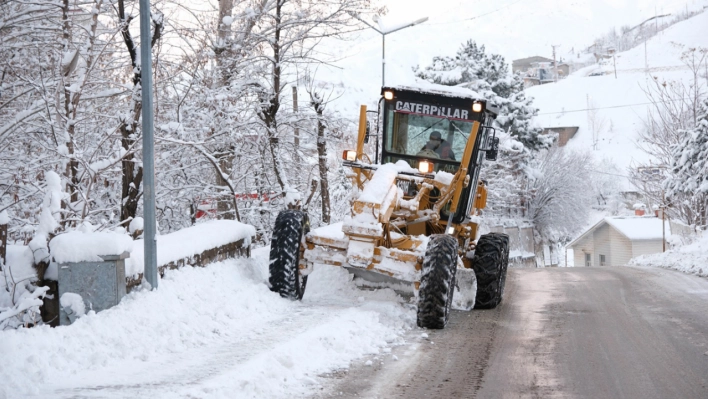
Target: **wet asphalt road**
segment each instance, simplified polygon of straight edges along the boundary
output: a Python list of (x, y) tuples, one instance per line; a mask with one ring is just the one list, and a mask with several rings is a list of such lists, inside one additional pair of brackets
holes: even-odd
[(604, 267), (593, 268), (510, 269), (503, 303), (495, 309), (469, 312), (454, 312), (446, 329), (438, 331), (414, 330), (409, 335), (410, 344), (398, 348), (372, 365), (356, 364), (347, 371), (326, 376), (327, 386), (318, 397), (397, 398), (695, 398), (708, 398), (708, 279), (657, 268)]

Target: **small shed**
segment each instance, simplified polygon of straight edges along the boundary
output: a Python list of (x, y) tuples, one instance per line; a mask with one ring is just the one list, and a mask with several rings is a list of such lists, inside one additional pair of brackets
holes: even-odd
[(574, 266), (624, 266), (634, 257), (641, 255), (662, 252), (664, 238), (670, 237), (670, 224), (657, 217), (606, 217), (586, 231), (580, 236), (567, 245), (567, 248), (573, 249)]

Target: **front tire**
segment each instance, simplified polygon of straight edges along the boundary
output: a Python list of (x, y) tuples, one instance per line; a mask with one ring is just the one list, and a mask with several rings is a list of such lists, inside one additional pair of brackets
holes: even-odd
[(270, 249), (269, 280), (271, 291), (279, 293), (281, 297), (293, 300), (302, 300), (307, 282), (307, 276), (301, 275), (299, 268), (299, 261), (304, 249), (303, 241), (305, 236), (310, 231), (309, 218), (305, 212), (293, 210), (286, 210), (279, 213), (275, 222)]
[(477, 293), (475, 304), (475, 309), (490, 309), (494, 308), (501, 302), (505, 283), (508, 264), (509, 246), (509, 239), (506, 234), (496, 233), (489, 233), (481, 236), (477, 243), (472, 263), (477, 279), (478, 284)]
[(444, 328), (448, 320), (453, 297), (458, 256), (458, 242), (454, 237), (447, 235), (433, 235), (429, 239), (423, 263), (419, 291), (417, 318), (417, 325), (422, 328), (435, 329), (440, 329)]

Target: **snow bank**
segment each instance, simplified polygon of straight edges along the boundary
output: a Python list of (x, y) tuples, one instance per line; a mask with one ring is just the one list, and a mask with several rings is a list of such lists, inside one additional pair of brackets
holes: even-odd
[(348, 367), (351, 361), (366, 355), (386, 353), (391, 346), (403, 344), (403, 335), (415, 326), (415, 311), (391, 290), (363, 291), (356, 289), (350, 275), (339, 267), (319, 266), (310, 276), (304, 300), (299, 303), (283, 299), (267, 288), (268, 247), (255, 252), (256, 259), (242, 259), (213, 264), (205, 268), (185, 268), (169, 272), (161, 282), (159, 290), (132, 292), (117, 306), (99, 313), (89, 313), (71, 325), (57, 328), (41, 327), (0, 332), (0, 382), (0, 398), (78, 396), (173, 398), (178, 397), (211, 398), (287, 398), (308, 396), (320, 389), (319, 374)]
[[(251, 237), (255, 236), (256, 231), (253, 226), (230, 220), (212, 220), (165, 235), (157, 236), (157, 265), (163, 265), (199, 254), (207, 250), (244, 239), (246, 245), (250, 245)], [(130, 256), (126, 261), (126, 276), (136, 276), (144, 271), (144, 240), (136, 240)]]
[(119, 255), (125, 252), (131, 252), (133, 249), (133, 241), (129, 235), (113, 232), (92, 232), (88, 233), (79, 231), (74, 231), (54, 237), (49, 244), (50, 252), (55, 262), (59, 263), (76, 262), (102, 262), (101, 255)]
[(675, 270), (704, 277), (708, 277), (708, 234), (703, 234), (703, 236), (694, 243), (663, 252), (649, 255), (643, 255), (632, 259), (628, 264), (632, 266), (648, 266), (661, 267)]

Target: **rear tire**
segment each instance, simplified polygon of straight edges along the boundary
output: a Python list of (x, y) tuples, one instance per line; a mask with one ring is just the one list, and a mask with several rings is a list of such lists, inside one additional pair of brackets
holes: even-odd
[(477, 279), (478, 285), (475, 305), (475, 309), (491, 309), (496, 307), (502, 300), (503, 293), (508, 265), (509, 245), (508, 247), (509, 239), (506, 234), (496, 233), (489, 233), (481, 236), (477, 243), (472, 263)]
[(293, 300), (299, 300), (303, 297), (308, 277), (301, 275), (299, 268), (299, 261), (304, 247), (303, 242), (305, 235), (310, 231), (309, 219), (306, 213), (294, 210), (286, 210), (279, 213), (275, 222), (270, 249), (269, 280), (271, 291), (279, 293), (281, 297)]
[(435, 329), (440, 329), (444, 328), (448, 320), (453, 297), (458, 256), (458, 242), (454, 237), (447, 235), (432, 235), (429, 239), (423, 263), (419, 291), (417, 318), (417, 325), (422, 328)]

